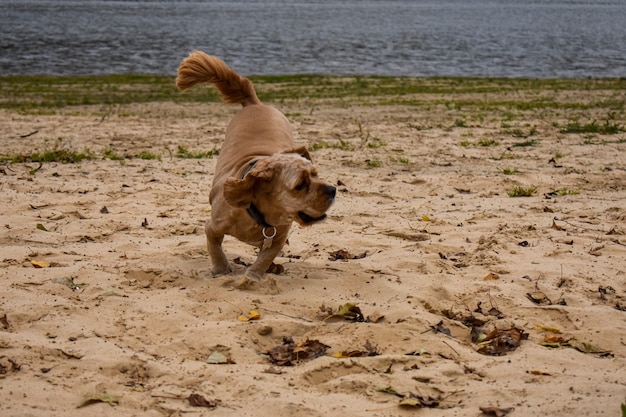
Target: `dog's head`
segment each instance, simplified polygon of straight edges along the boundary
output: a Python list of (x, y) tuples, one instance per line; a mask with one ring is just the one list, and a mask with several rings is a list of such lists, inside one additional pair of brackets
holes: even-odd
[(326, 217), (326, 212), (335, 200), (336, 188), (318, 178), (317, 170), (311, 161), (310, 155), (303, 147), (275, 154), (257, 161), (242, 178), (228, 178), (224, 185), (224, 196), (227, 202), (234, 207), (247, 208), (254, 206), (263, 217), (266, 223), (273, 226), (288, 224), (294, 221), (303, 226), (309, 225), (322, 220)]

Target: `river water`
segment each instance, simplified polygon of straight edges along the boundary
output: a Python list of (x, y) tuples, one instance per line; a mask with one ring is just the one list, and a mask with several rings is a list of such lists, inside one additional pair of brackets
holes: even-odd
[(346, 75), (558, 77), (626, 77), (626, 0), (587, 1), (579, 0), (554, 1), (524, 0), (342, 0), (293, 1), (283, 0), (200, 1), (0, 0), (0, 75), (31, 74), (82, 75), (136, 73), (174, 75), (181, 59), (196, 48), (221, 57), (238, 71), (247, 75), (313, 74)]

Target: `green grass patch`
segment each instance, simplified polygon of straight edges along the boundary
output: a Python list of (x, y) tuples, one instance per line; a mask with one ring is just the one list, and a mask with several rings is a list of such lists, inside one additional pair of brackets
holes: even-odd
[(529, 139), (531, 140), (526, 140), (521, 142), (517, 142), (512, 144), (513, 147), (531, 147), (536, 146), (540, 143), (538, 140), (534, 139)]
[(387, 146), (387, 143), (382, 140), (378, 138), (373, 138), (372, 141), (368, 141), (367, 146), (368, 148), (372, 149), (376, 149), (381, 148)]
[(460, 146), (467, 147), (473, 146), (490, 147), (498, 146), (499, 144), (500, 143), (496, 140), (492, 139), (482, 139), (475, 142), (465, 140), (460, 142)]
[(105, 159), (116, 160), (122, 160), (125, 158), (124, 157), (116, 153), (113, 149), (109, 148), (108, 148), (104, 150), (103, 150), (102, 154)]
[(516, 168), (504, 168), (500, 171), (505, 175), (514, 175), (518, 173), (518, 169)]
[(338, 149), (346, 151), (354, 151), (355, 149), (353, 145), (346, 141), (340, 139), (335, 142), (319, 141), (315, 142), (310, 148), (311, 151), (315, 151), (321, 149)]
[(505, 134), (509, 134), (512, 136), (516, 138), (521, 138), (525, 139), (538, 133), (535, 127), (531, 127), (528, 132), (526, 132), (519, 128), (506, 129), (501, 133)]
[(77, 163), (86, 160), (92, 160), (97, 158), (95, 154), (88, 150), (80, 151), (75, 151), (67, 149), (52, 149), (39, 152), (34, 152), (30, 154), (0, 154), (0, 161), (7, 163), (23, 163), (28, 162), (47, 163), (51, 162), (66, 163)]
[(155, 153), (148, 151), (142, 151), (136, 156), (139, 158), (143, 160), (161, 160), (161, 156)]
[(207, 151), (190, 151), (184, 147), (179, 145), (177, 149), (176, 157), (180, 158), (191, 159), (196, 159), (211, 158), (215, 155), (215, 150)]
[(372, 168), (378, 168), (382, 166), (382, 162), (381, 161), (377, 159), (372, 159), (374, 160), (366, 160), (366, 167), (371, 169)]
[(565, 188), (561, 188), (556, 190), (555, 190), (550, 193), (551, 194), (559, 196), (572, 195), (576, 195), (580, 194), (580, 191), (573, 189)]
[(581, 123), (578, 121), (574, 121), (567, 124), (559, 131), (562, 133), (593, 134), (611, 135), (626, 131), (624, 126), (612, 120), (608, 119), (603, 123), (599, 123), (595, 120), (587, 123)]
[(392, 162), (400, 163), (405, 164), (410, 164), (410, 160), (408, 158), (404, 157), (397, 157), (393, 156), (388, 159)]
[(510, 190), (506, 192), (511, 197), (529, 197), (536, 193), (537, 189), (537, 188), (533, 186), (525, 187), (518, 185), (517, 185)]

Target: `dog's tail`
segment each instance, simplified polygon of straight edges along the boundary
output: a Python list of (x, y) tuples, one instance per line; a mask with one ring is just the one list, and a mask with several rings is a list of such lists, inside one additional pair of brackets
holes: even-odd
[(234, 104), (239, 103), (243, 106), (260, 103), (255, 91), (253, 84), (249, 79), (241, 76), (229, 67), (220, 59), (200, 51), (194, 51), (186, 58), (180, 64), (176, 81), (177, 86), (181, 91), (186, 90), (199, 83), (213, 83), (218, 89), (224, 102), (228, 104)]

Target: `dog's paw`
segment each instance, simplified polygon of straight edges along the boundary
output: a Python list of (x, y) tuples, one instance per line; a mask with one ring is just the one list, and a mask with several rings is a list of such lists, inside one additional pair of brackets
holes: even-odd
[(234, 288), (241, 290), (250, 290), (258, 287), (260, 283), (260, 281), (256, 279), (252, 278), (245, 274), (242, 278), (234, 283)]
[(272, 276), (268, 276), (262, 281), (261, 281), (259, 285), (261, 289), (262, 289), (268, 294), (272, 295), (276, 295), (280, 293), (281, 292), (276, 280)]
[(230, 274), (233, 272), (233, 267), (229, 264), (228, 264), (224, 267), (216, 267), (212, 269), (212, 275), (214, 278)]

